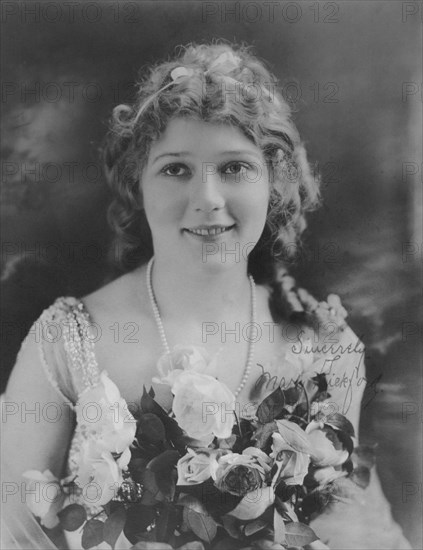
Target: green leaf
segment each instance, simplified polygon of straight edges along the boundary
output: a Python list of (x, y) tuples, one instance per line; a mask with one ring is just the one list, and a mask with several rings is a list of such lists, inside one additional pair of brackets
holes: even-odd
[(166, 411), (156, 402), (151, 394), (147, 392), (145, 386), (143, 388), (143, 394), (141, 398), (141, 408), (143, 413), (154, 413), (160, 417), (163, 415), (167, 416)]
[(147, 469), (143, 475), (143, 479), (142, 483), (145, 490), (141, 502), (144, 504), (148, 504), (148, 501), (163, 501), (166, 499), (165, 495), (161, 491), (157, 483), (156, 477), (156, 473), (152, 471)]
[[(173, 499), (175, 492), (177, 478), (176, 465), (179, 459), (179, 452), (172, 450), (167, 450), (156, 457), (149, 462), (145, 472), (145, 481), (147, 489), (151, 491), (156, 497), (155, 486), (156, 486), (166, 499)], [(149, 474), (150, 472), (154, 474), (154, 478)]]
[[(141, 401), (141, 410), (144, 414), (149, 413), (155, 414), (162, 422), (165, 428), (166, 435), (165, 440), (170, 442), (181, 452), (185, 450), (184, 433), (175, 420), (169, 416), (167, 412), (154, 400), (154, 393), (152, 389), (148, 392), (146, 390), (144, 385)], [(140, 418), (139, 414), (138, 418)]]
[(291, 500), (294, 495), (295, 495), (297, 490), (295, 485), (287, 485), (283, 479), (278, 479), (278, 480), (275, 486), (275, 495), (283, 502)]
[(184, 520), (193, 533), (202, 540), (208, 543), (211, 543), (215, 537), (217, 532), (217, 524), (213, 518), (204, 510), (204, 512), (198, 512), (188, 506), (185, 506), (183, 512)]
[(352, 454), (354, 448), (354, 444), (352, 439), (348, 433), (342, 430), (334, 430), (337, 435), (340, 442), (341, 442), (344, 449), (347, 450), (350, 455)]
[(122, 506), (122, 502), (112, 500), (102, 506), (107, 516), (109, 516), (115, 511)]
[(301, 547), (306, 545), (318, 539), (318, 538), (312, 529), (308, 526), (302, 523), (298, 522), (291, 522), (285, 524), (286, 535), (286, 543), (290, 546), (297, 546)]
[(286, 544), (286, 532), (285, 523), (283, 517), (279, 513), (275, 506), (274, 513), (273, 527), (274, 531), (274, 541), (280, 544)]
[[(163, 448), (160, 448), (155, 444), (146, 440), (147, 439), (138, 440), (138, 445), (132, 448), (132, 452), (131, 461), (136, 458), (146, 459), (146, 464), (161, 453), (163, 450)], [(162, 447), (162, 445), (159, 446)]]
[(86, 550), (96, 546), (104, 541), (104, 524), (102, 521), (95, 519), (89, 519), (83, 528), (82, 537), (82, 547)]
[(156, 532), (158, 541), (166, 541), (171, 542), (171, 538), (175, 532), (175, 530), (180, 522), (182, 518), (181, 509), (174, 504), (165, 502), (161, 508), (159, 517), (156, 523)]
[(169, 545), (162, 542), (147, 541), (143, 541), (145, 540), (137, 542), (133, 547), (132, 545), (131, 550), (173, 550), (172, 546)]
[[(344, 416), (339, 413), (332, 413), (325, 416), (323, 412), (323, 418), (321, 418), (325, 424), (333, 428), (344, 432), (351, 437), (355, 435), (353, 426), (349, 420)], [(318, 414), (317, 416), (317, 420), (320, 419)]]
[(83, 525), (87, 518), (86, 510), (83, 506), (76, 504), (70, 504), (57, 514), (59, 518), (61, 526), (68, 531), (74, 531)]
[(131, 474), (131, 477), (133, 481), (140, 483), (142, 482), (143, 474), (149, 461), (149, 460), (145, 458), (132, 457), (128, 465), (128, 468)]
[(295, 405), (298, 401), (302, 392), (301, 391), (297, 386), (293, 386), (283, 391), (286, 405), (291, 405), (291, 406)]
[[(153, 493), (149, 492), (151, 491), (145, 486), (143, 488), (142, 498), (141, 496), (140, 504), (144, 505), (145, 506), (152, 506), (156, 505), (159, 500), (155, 497)], [(157, 485), (155, 485), (155, 486), (158, 491)], [(152, 472), (151, 475), (155, 475)], [(164, 497), (162, 496), (161, 501)]]
[(152, 506), (147, 506), (139, 503), (129, 506), (127, 512), (127, 516), (124, 528), (124, 535), (133, 543), (137, 542), (146, 530), (148, 526), (152, 524), (156, 517), (156, 508)]
[(189, 486), (177, 486), (176, 490), (186, 496), (180, 496), (178, 503), (184, 505), (184, 500), (188, 495), (195, 498), (204, 503), (208, 513), (210, 513), (218, 522), (222, 516), (235, 508), (242, 499), (242, 497), (219, 491), (215, 485), (213, 480), (210, 478), (203, 483)]
[(327, 485), (325, 489), (317, 489), (313, 491), (306, 495), (302, 502), (301, 507), (302, 511), (305, 516), (311, 516), (315, 512), (321, 512), (331, 501), (333, 499), (331, 485)]
[(245, 536), (248, 537), (258, 532), (264, 528), (268, 526), (268, 522), (263, 519), (258, 519), (254, 520), (246, 524), (245, 525), (243, 531)]
[[(212, 545), (211, 550), (241, 550), (246, 548), (245, 541), (238, 540), (234, 538), (227, 536), (228, 537), (221, 538)], [(201, 550), (199, 548), (194, 550)]]
[(179, 497), (178, 501), (178, 505), (180, 505), (188, 508), (200, 513), (204, 513), (206, 512), (205, 508), (203, 504), (200, 500), (193, 496), (188, 494), (184, 494)]
[(291, 522), (298, 522), (298, 518), (294, 510), (293, 505), (289, 502), (285, 502), (277, 496), (275, 498), (275, 507), (284, 520)]
[(326, 376), (323, 372), (319, 374), (315, 374), (317, 375), (311, 379), (315, 384), (318, 388), (318, 392), (323, 392), (321, 393), (327, 392), (328, 386), (327, 379), (326, 381)]
[(186, 454), (186, 448), (185, 435), (183, 431), (179, 426), (175, 419), (171, 418), (171, 417), (167, 415), (160, 418), (165, 426), (166, 436), (166, 441), (172, 443), (175, 448), (182, 454)]
[(149, 441), (154, 442), (164, 442), (166, 438), (165, 428), (163, 423), (157, 415), (153, 413), (143, 413), (138, 422), (136, 437), (139, 438), (145, 438)]
[(264, 424), (259, 424), (256, 431), (255, 430), (254, 438), (257, 442), (257, 446), (261, 449), (264, 449), (267, 445), (269, 440), (273, 433), (277, 431), (277, 426), (275, 421)]
[(255, 492), (247, 493), (237, 506), (227, 514), (242, 520), (246, 521), (258, 518), (263, 514), (267, 508), (273, 504), (275, 497), (275, 495), (272, 487), (264, 487)]
[(241, 525), (241, 521), (236, 518), (227, 514), (222, 516), (222, 520), (223, 526), (226, 531), (230, 536), (231, 538), (238, 539), (242, 539)]
[(127, 516), (124, 506), (121, 506), (110, 515), (106, 520), (104, 524), (104, 540), (114, 548), (117, 540), (124, 528)]
[(168, 541), (174, 532), (177, 526), (178, 521), (177, 512), (175, 505), (171, 504), (165, 502), (161, 508), (159, 516), (156, 523), (156, 536), (158, 542), (162, 541), (163, 542)]
[(210, 543), (213, 540), (217, 531), (217, 523), (207, 511), (203, 503), (199, 500), (191, 495), (184, 495), (179, 498), (178, 504), (183, 506), (183, 519), (185, 523), (193, 533), (197, 535), (200, 539)]
[(283, 410), (285, 402), (284, 394), (281, 388), (279, 387), (274, 391), (262, 401), (257, 410), (257, 415), (258, 419), (261, 424), (265, 424), (271, 422), (281, 414)]

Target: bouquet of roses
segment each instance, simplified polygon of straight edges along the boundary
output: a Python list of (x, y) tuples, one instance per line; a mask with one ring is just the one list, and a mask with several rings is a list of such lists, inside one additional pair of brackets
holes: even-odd
[[(168, 412), (156, 402), (154, 391), (145, 389), (137, 410), (130, 414), (114, 383), (103, 372), (99, 385), (85, 392), (78, 401), (77, 418), (83, 438), (79, 458), (79, 472), (76, 478), (59, 481), (52, 479), (49, 473), (27, 472), (26, 478), (60, 485), (62, 496), (47, 510), (32, 509), (46, 527), (55, 523), (50, 518), (57, 518), (63, 528), (70, 531), (82, 528), (82, 546), (87, 549), (106, 541), (113, 549), (122, 533), (135, 549), (172, 548), (196, 550), (314, 548), (326, 548), (307, 524), (333, 501), (347, 499), (353, 485), (358, 491), (367, 486), (374, 459), (371, 448), (354, 448), (352, 425), (345, 417), (333, 410), (324, 373), (311, 376), (306, 383), (299, 378), (286, 388), (278, 387), (250, 409), (248, 415), (237, 414), (235, 397), (226, 386), (210, 374), (213, 366), (202, 349), (177, 347), (173, 354), (163, 356), (158, 363), (160, 378), (154, 381), (168, 384), (173, 395), (172, 411)], [(79, 494), (90, 484), (97, 488), (98, 513), (89, 517), (83, 503), (72, 502), (69, 497), (73, 492)], [(91, 402), (96, 402), (104, 414), (94, 422), (88, 422), (84, 411)]]

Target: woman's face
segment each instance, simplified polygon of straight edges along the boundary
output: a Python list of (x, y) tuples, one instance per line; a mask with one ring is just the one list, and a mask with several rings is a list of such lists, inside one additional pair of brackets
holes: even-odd
[(213, 265), (231, 265), (235, 262), (246, 262), (249, 254), (261, 236), (266, 220), (269, 197), (269, 176), (263, 153), (238, 128), (223, 124), (215, 124), (184, 118), (176, 118), (171, 120), (161, 138), (153, 144), (141, 178), (142, 191), (145, 211), (152, 233), (154, 250), (156, 257), (174, 258), (185, 263), (200, 262)]

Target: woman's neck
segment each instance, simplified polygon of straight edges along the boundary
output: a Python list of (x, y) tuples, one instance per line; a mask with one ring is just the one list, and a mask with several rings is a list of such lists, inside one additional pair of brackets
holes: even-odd
[(242, 321), (244, 317), (249, 315), (250, 307), (250, 284), (247, 272), (247, 262), (241, 262), (226, 266), (212, 266), (204, 264), (190, 265), (177, 261), (171, 262), (167, 259), (155, 258), (152, 273), (152, 286), (162, 320), (187, 320), (200, 323), (206, 321), (219, 323), (223, 321), (235, 319)]

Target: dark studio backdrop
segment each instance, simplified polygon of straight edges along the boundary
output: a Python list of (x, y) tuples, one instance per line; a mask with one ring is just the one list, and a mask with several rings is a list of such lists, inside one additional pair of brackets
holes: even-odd
[(6, 383), (22, 339), (37, 316), (60, 295), (82, 296), (98, 287), (112, 275), (106, 259), (111, 235), (105, 218), (110, 196), (100, 171), (99, 150), (113, 106), (131, 98), (138, 68), (173, 53), (176, 46), (192, 42), (222, 38), (250, 43), (281, 80), (283, 92), (296, 111), (295, 119), (308, 149), (309, 158), (321, 172), (324, 206), (311, 216), (304, 246), (290, 269), (301, 284), (321, 300), (330, 292), (339, 293), (348, 312), (350, 325), (367, 346), (366, 360), (369, 385), (363, 403), (361, 442), (378, 443), (378, 464), (384, 490), (393, 506), (394, 514), (415, 548), (422, 548), (421, 525), (422, 502), (421, 453), (422, 402), (421, 323), (419, 312), (422, 248), (421, 225), (421, 116), (422, 112), (421, 3), (392, 1), (282, 2), (76, 2), (72, 3), (2, 2), (2, 273), (1, 330), (2, 390)]

